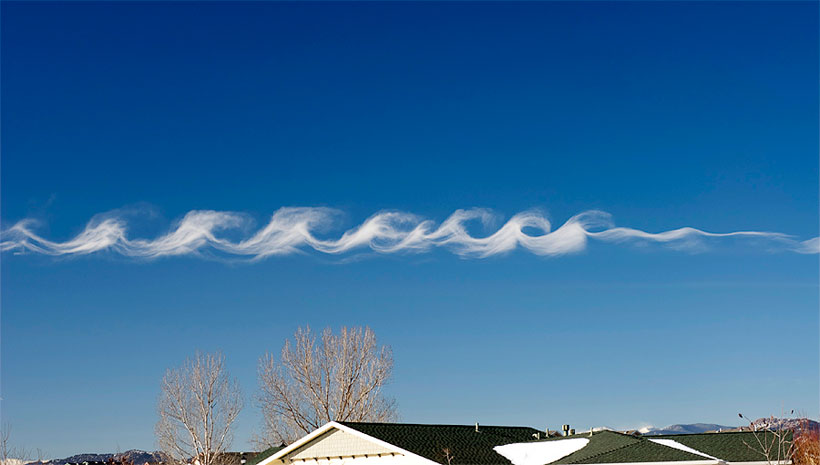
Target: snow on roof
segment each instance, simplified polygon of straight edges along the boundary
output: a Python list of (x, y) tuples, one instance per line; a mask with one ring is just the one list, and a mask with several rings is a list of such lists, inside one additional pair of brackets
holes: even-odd
[(656, 439), (650, 438), (649, 440), (655, 443), (691, 453), (715, 460), (720, 460), (715, 457), (706, 454), (702, 452), (687, 446), (676, 441), (671, 439)]
[(509, 460), (515, 465), (542, 465), (550, 463), (560, 459), (581, 449), (589, 443), (589, 439), (585, 438), (573, 438), (557, 441), (530, 442), (524, 443), (516, 443), (494, 447), (494, 450)]

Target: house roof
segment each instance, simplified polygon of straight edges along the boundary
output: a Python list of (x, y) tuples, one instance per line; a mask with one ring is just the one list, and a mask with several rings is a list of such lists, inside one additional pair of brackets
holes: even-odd
[(246, 465), (255, 465), (274, 454), (285, 447), (283, 443), (281, 446), (272, 446), (265, 450), (257, 454), (251, 458), (247, 461)]
[[(777, 445), (778, 439), (774, 432), (766, 431), (742, 431), (740, 432), (727, 432), (652, 436), (653, 439), (658, 438), (670, 439), (709, 455), (731, 462), (742, 462), (767, 461), (761, 446), (761, 442), (772, 450), (770, 460), (777, 460)], [(781, 454), (780, 458), (785, 457), (792, 440), (792, 432), (784, 430), (781, 445)]]
[[(541, 431), (528, 427), (479, 425), (477, 432), (475, 425), (459, 425), (338, 422), (329, 424), (311, 434), (319, 434), (328, 427), (345, 427), (442, 465), (510, 465), (509, 456), (518, 465), (522, 465), (516, 457), (507, 453), (502, 454), (506, 448), (540, 444), (556, 443), (570, 439), (584, 439), (584, 444), (577, 447), (564, 449), (569, 454), (557, 459), (558, 454), (539, 462), (538, 452), (525, 460), (540, 465), (576, 465), (663, 462), (767, 462), (757, 440), (769, 445), (776, 444), (776, 436), (770, 432), (733, 432), (645, 436), (626, 434), (613, 431), (601, 431), (554, 438), (533, 439), (541, 435)], [(246, 465), (255, 465), (279, 452), (283, 447), (273, 447), (250, 459)]]
[(219, 460), (220, 465), (242, 465), (242, 459), (246, 460), (245, 465), (258, 463), (253, 461), (254, 459), (260, 455), (260, 454), (253, 452), (225, 452), (220, 455)]
[(509, 461), (494, 451), (493, 447), (506, 444), (531, 440), (541, 431), (528, 427), (479, 425), (477, 432), (475, 425), (449, 425), (427, 424), (339, 422), (343, 425), (433, 461), (446, 465), (508, 465)]
[[(592, 432), (592, 436), (586, 433), (566, 437), (552, 438), (532, 442), (560, 441), (575, 438), (586, 438), (590, 441), (583, 447), (561, 458), (547, 463), (552, 465), (663, 462), (719, 460), (727, 462), (759, 462), (767, 460), (758, 442), (758, 438), (765, 444), (772, 446), (771, 450), (776, 451), (776, 436), (770, 432), (738, 432), (643, 436), (632, 435), (611, 431)], [(770, 459), (777, 460), (776, 454)], [(792, 440), (789, 434), (787, 441)]]
[(696, 461), (707, 460), (704, 456), (666, 446), (649, 441), (648, 439), (611, 431), (601, 431), (590, 434), (581, 434), (567, 437), (546, 439), (542, 441), (560, 441), (564, 439), (581, 437), (589, 439), (587, 445), (576, 451), (564, 457), (549, 463), (556, 464), (587, 464), (610, 463)]

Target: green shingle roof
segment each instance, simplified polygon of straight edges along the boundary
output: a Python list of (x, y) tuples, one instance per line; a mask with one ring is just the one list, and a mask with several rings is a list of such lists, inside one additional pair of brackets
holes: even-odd
[[(703, 456), (665, 446), (649, 441), (648, 439), (611, 431), (600, 431), (591, 435), (585, 434), (570, 436), (570, 438), (586, 438), (590, 440), (586, 446), (571, 454), (551, 463), (556, 465), (563, 464), (587, 464), (641, 462), (680, 461), (705, 460)], [(561, 440), (566, 438), (546, 439), (547, 442)]]
[[(772, 451), (770, 459), (777, 460), (777, 438), (773, 432), (760, 432), (744, 431), (742, 432), (728, 432), (693, 434), (650, 436), (655, 438), (671, 439), (684, 445), (704, 453), (730, 462), (765, 461), (766, 459), (758, 439)], [(781, 451), (781, 458), (784, 457), (792, 439), (792, 434), (784, 430), (784, 441)]]
[[(480, 425), (477, 433), (473, 425), (441, 425), (390, 423), (369, 423), (339, 422), (344, 425), (418, 455), (439, 463), (454, 465), (509, 465), (509, 461), (493, 450), (495, 446), (532, 440), (539, 430), (527, 427), (495, 426)], [(449, 451), (450, 461), (445, 451)]]
[[(772, 452), (770, 459), (777, 460), (777, 438), (772, 432), (733, 432), (644, 436), (634, 436), (611, 431), (601, 431), (592, 435), (584, 434), (574, 435), (569, 438), (589, 438), (590, 442), (583, 448), (550, 464), (551, 465), (664, 462), (703, 460), (710, 460), (706, 457), (653, 442), (650, 439), (665, 439), (672, 440), (704, 454), (729, 462), (744, 462), (767, 461), (758, 440), (769, 447)], [(788, 449), (791, 434), (787, 433), (786, 442), (783, 446), (784, 452)], [(543, 441), (561, 441), (567, 437), (544, 439)], [(779, 458), (786, 457), (783, 452)]]
[(284, 445), (280, 446), (273, 446), (257, 454), (251, 458), (247, 461), (246, 465), (255, 465), (274, 454), (285, 447)]

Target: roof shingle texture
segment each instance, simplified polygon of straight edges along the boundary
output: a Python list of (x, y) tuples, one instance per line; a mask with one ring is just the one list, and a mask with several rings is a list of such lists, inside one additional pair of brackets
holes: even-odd
[(748, 431), (741, 432), (730, 432), (652, 436), (652, 438), (659, 438), (670, 439), (709, 455), (731, 462), (766, 461), (766, 456), (763, 451), (764, 447), (770, 450), (770, 460), (777, 460), (778, 442), (781, 448), (781, 458), (785, 457), (785, 453), (789, 448), (792, 438), (791, 432), (785, 430), (782, 434), (783, 441), (779, 441), (775, 433), (760, 431), (756, 432)]
[[(707, 460), (705, 457), (688, 452), (657, 444), (646, 439), (611, 431), (602, 431), (587, 435), (576, 435), (571, 437), (585, 437), (589, 439), (589, 444), (577, 451), (551, 463), (556, 465), (563, 464), (586, 464), (609, 463), (644, 462), (679, 461)], [(551, 441), (560, 440), (565, 438), (547, 439)]]

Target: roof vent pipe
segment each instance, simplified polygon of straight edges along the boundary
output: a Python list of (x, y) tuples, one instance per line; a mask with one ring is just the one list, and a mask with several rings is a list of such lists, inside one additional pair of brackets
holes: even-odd
[(479, 424), (477, 421), (475, 424), (475, 432), (479, 432)]

